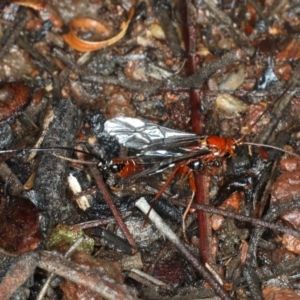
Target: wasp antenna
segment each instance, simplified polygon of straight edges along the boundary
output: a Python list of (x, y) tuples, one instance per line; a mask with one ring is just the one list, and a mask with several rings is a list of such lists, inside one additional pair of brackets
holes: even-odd
[(52, 155), (61, 159), (72, 162), (77, 163), (89, 165), (97, 165), (98, 163), (99, 162), (91, 161), (85, 161), (71, 158), (57, 154), (56, 153), (52, 153)]
[(10, 149), (8, 150), (0, 150), (0, 154), (9, 153), (14, 153), (22, 150), (18, 149)]
[(254, 146), (263, 147), (272, 149), (277, 150), (281, 152), (286, 153), (293, 156), (299, 158), (300, 160), (300, 155), (297, 154), (293, 152), (285, 150), (275, 146), (263, 144), (258, 143), (246, 142), (240, 142), (240, 144)]
[(30, 148), (16, 149), (12, 149), (0, 150), (0, 154), (11, 153), (24, 152), (22, 151), (29, 152), (48, 152), (58, 150), (66, 150), (73, 151), (85, 154), (97, 159), (98, 160), (103, 161), (101, 157), (92, 153), (85, 151), (73, 148), (60, 146), (53, 146), (55, 147), (36, 148)]

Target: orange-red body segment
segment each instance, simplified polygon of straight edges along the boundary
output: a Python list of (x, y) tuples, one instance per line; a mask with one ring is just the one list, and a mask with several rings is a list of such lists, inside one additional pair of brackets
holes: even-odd
[(237, 143), (232, 137), (224, 138), (216, 136), (210, 136), (206, 138), (207, 146), (212, 149), (212, 152), (217, 156), (223, 157), (225, 155), (230, 155), (230, 156), (235, 154), (235, 150)]
[(145, 169), (145, 165), (138, 164), (135, 160), (128, 158), (116, 158), (112, 160), (112, 164), (121, 165), (123, 166), (120, 171), (116, 174), (118, 177), (125, 178), (139, 173)]

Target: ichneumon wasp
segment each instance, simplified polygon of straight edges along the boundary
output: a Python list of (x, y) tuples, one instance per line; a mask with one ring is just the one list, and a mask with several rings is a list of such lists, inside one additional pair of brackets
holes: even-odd
[(264, 145), (257, 143), (245, 142), (240, 139), (235, 139), (231, 137), (224, 138), (217, 136), (200, 136), (190, 133), (181, 132), (138, 119), (123, 117), (119, 117), (106, 121), (105, 126), (105, 130), (108, 134), (117, 138), (118, 142), (127, 148), (131, 148), (138, 151), (137, 155), (121, 158), (115, 158), (105, 164), (102, 168), (112, 173), (115, 184), (121, 183), (141, 177), (141, 176), (152, 175), (162, 171), (167, 168), (173, 167), (174, 169), (169, 178), (163, 186), (155, 199), (159, 198), (163, 191), (170, 182), (176, 173), (183, 174), (187, 174), (192, 191), (195, 192), (196, 187), (193, 181), (193, 171), (200, 171), (207, 167), (220, 166), (223, 158), (230, 157), (236, 154), (237, 150), (240, 145), (246, 145), (270, 148), (285, 152), (291, 155), (298, 155), (270, 145)]
[[(215, 166), (220, 166), (223, 158), (234, 156), (237, 150), (240, 145), (246, 145), (271, 148), (296, 156), (296, 154), (274, 146), (248, 142), (230, 137), (225, 138), (217, 136), (201, 136), (191, 133), (183, 132), (160, 126), (153, 123), (135, 118), (125, 117), (118, 117), (106, 121), (104, 125), (104, 133), (116, 138), (118, 142), (126, 148), (134, 149), (138, 152), (133, 156), (118, 158), (113, 158), (110, 160), (103, 159), (97, 155), (81, 150), (64, 147), (37, 148), (25, 149), (0, 150), (0, 153), (33, 152), (41, 152), (46, 151), (54, 152), (60, 149), (65, 150), (73, 150), (83, 154), (87, 154), (91, 157), (95, 158), (98, 162), (89, 162), (93, 164), (97, 163), (99, 167), (108, 177), (108, 185), (119, 185), (147, 175), (152, 175), (163, 172), (166, 168), (174, 168), (170, 176), (154, 199), (158, 199), (177, 173), (188, 178), (193, 194), (196, 188), (193, 177), (193, 172), (198, 171)], [(75, 161), (76, 160), (63, 157), (64, 159)]]

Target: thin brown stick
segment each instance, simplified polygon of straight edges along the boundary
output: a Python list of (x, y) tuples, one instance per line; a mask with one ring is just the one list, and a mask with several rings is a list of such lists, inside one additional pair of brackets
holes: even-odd
[[(54, 273), (50, 273), (47, 278), (42, 287), (42, 288), (36, 298), (36, 300), (43, 300), (52, 281), (55, 278), (56, 274)], [(84, 235), (83, 237), (82, 235), (81, 237), (77, 239), (65, 254), (64, 257), (69, 258), (79, 246), (85, 239)]]
[(118, 284), (97, 270), (92, 270), (85, 267), (80, 266), (74, 262), (70, 261), (59, 254), (54, 254), (43, 250), (40, 254), (40, 260), (38, 266), (43, 269), (54, 273), (80, 285), (84, 286), (93, 291), (100, 294), (107, 299), (116, 300), (133, 300), (138, 299), (129, 293), (122, 285)]
[[(183, 8), (183, 18), (185, 26), (184, 25), (185, 42), (187, 61), (187, 72), (191, 79), (202, 68), (198, 68), (195, 57), (196, 43), (195, 26), (190, 13), (188, 1), (184, 1)], [(212, 233), (211, 229), (209, 216), (203, 211), (198, 211), (198, 231), (201, 238), (200, 240), (199, 249), (203, 263), (212, 263), (211, 250), (211, 237)], [(204, 92), (194, 88), (190, 88), (191, 119), (193, 132), (197, 134), (201, 134), (203, 130), (204, 120), (204, 116), (201, 110), (202, 104), (202, 100)], [(206, 188), (205, 179), (202, 173), (198, 172), (195, 172), (194, 177), (196, 187), (195, 202), (199, 204), (208, 204), (208, 192)], [(201, 90), (203, 87), (204, 80), (199, 87)]]
[[(191, 207), (197, 210), (201, 210), (206, 212), (209, 213), (221, 215), (238, 220), (243, 222), (247, 222), (259, 227), (263, 227), (267, 228), (284, 233), (290, 234), (296, 237), (300, 237), (300, 231), (295, 230), (285, 227), (278, 225), (274, 223), (250, 217), (236, 213), (218, 209), (208, 205), (192, 204)], [(186, 204), (184, 204), (176, 200), (170, 200), (171, 203), (175, 205), (186, 207)]]
[[(84, 229), (96, 227), (104, 225), (116, 223), (117, 222), (115, 218), (113, 217), (109, 217), (107, 218), (101, 219), (89, 221), (77, 224), (76, 223), (76, 227), (78, 227), (82, 229)], [(132, 213), (131, 211), (127, 211), (127, 212), (122, 213), (122, 217), (126, 217), (130, 215)]]
[(105, 183), (103, 181), (102, 177), (99, 172), (99, 171), (96, 166), (91, 165), (89, 168), (94, 178), (96, 183), (100, 190), (102, 194), (112, 213), (117, 221), (117, 222), (129, 243), (135, 248), (137, 248), (137, 246), (132, 236), (122, 218), (122, 216), (116, 207), (110, 194), (106, 187)]
[(6, 274), (0, 285), (0, 300), (8, 300), (21, 285), (33, 274), (35, 269), (37, 265), (38, 258), (38, 254), (34, 252), (28, 252), (19, 256), (16, 261), (10, 268)]
[(7, 40), (3, 46), (0, 51), (0, 60), (2, 60), (4, 56), (15, 42), (19, 36), (19, 35), (21, 31), (25, 26), (30, 19), (31, 16), (28, 14), (28, 10), (25, 8), (19, 8), (18, 15), (17, 20), (16, 18), (16, 23), (15, 27), (9, 36)]

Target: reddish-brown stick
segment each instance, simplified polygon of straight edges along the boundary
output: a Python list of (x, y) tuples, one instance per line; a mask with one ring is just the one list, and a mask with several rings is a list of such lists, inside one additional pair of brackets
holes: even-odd
[[(191, 19), (187, 0), (183, 3), (183, 12), (184, 36), (185, 45), (187, 57), (187, 71), (188, 75), (194, 74), (199, 66), (197, 66), (196, 55), (196, 39), (195, 28)], [(211, 237), (212, 233), (209, 218), (206, 212), (198, 211), (198, 224), (200, 241), (199, 248), (200, 246), (201, 259), (203, 263), (212, 263), (211, 250)], [(193, 133), (201, 134), (203, 130), (204, 116), (201, 112), (201, 104), (203, 96), (203, 92), (198, 89), (190, 88), (190, 94), (191, 116)], [(195, 172), (194, 176), (195, 178), (196, 187), (195, 202), (203, 205), (208, 203), (207, 178), (200, 172)]]
[(129, 243), (135, 248), (137, 248), (137, 246), (125, 223), (124, 222), (122, 216), (116, 207), (110, 194), (96, 166), (90, 164), (89, 168), (94, 178), (96, 183), (100, 190), (102, 194), (112, 213), (117, 221), (117, 222)]

